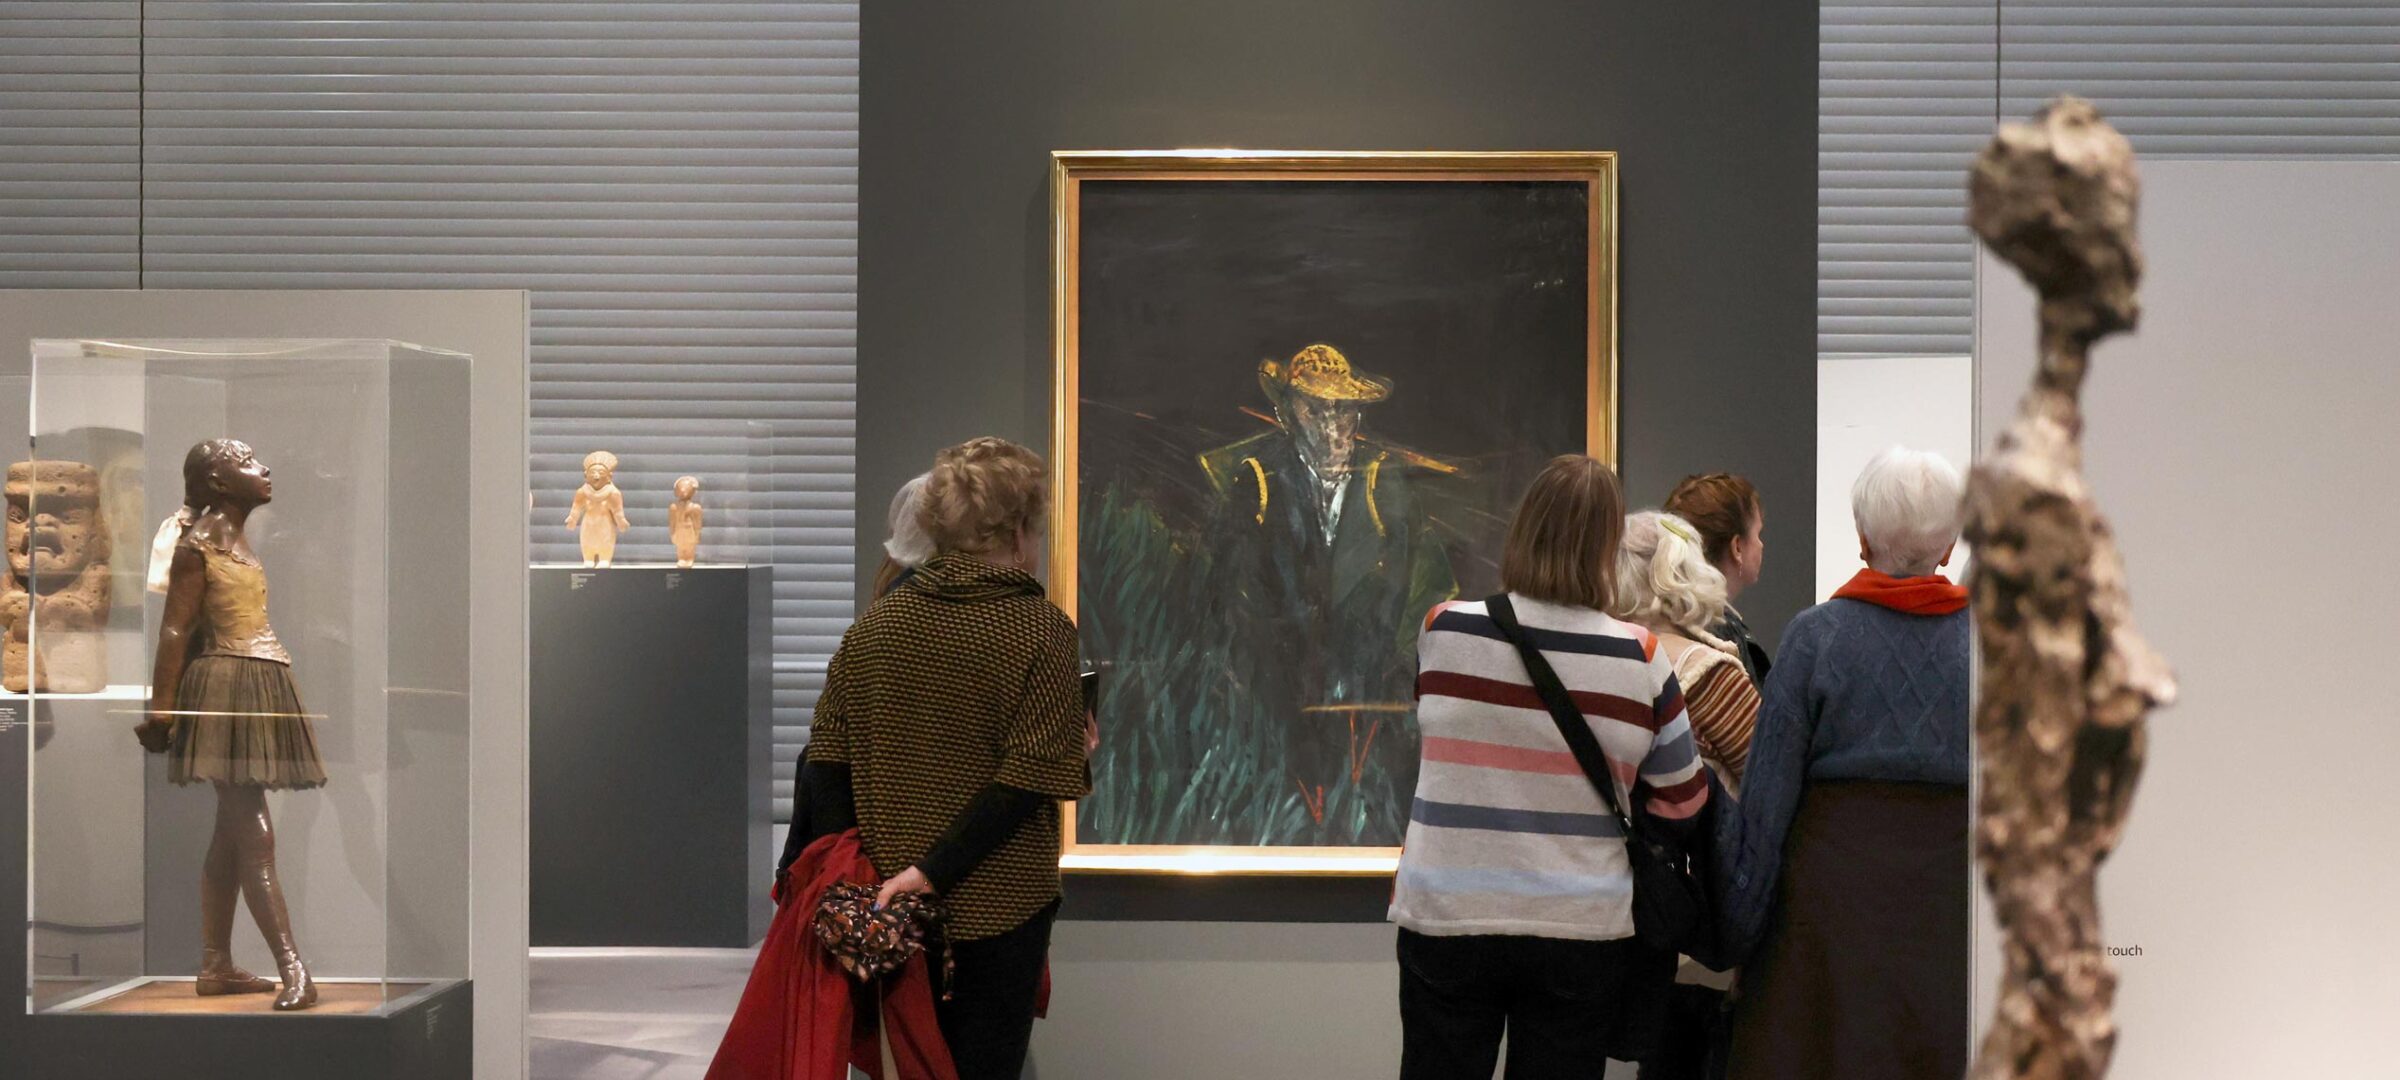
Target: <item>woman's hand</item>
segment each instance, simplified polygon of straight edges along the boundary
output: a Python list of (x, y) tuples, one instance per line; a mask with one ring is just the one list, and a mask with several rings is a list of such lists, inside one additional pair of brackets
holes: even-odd
[(897, 897), (904, 894), (930, 894), (936, 890), (920, 869), (913, 866), (885, 882), (879, 891), (876, 900), (876, 907), (879, 911)]
[(1100, 732), (1095, 713), (1087, 711), (1087, 721), (1084, 742), (1087, 758), (1098, 750), (1101, 742)]

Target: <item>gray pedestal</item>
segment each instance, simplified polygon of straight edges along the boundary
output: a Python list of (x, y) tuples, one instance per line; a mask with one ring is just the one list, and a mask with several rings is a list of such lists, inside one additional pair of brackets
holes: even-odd
[(771, 871), (771, 569), (763, 567), (616, 567), (604, 570), (536, 566), (530, 579), (531, 943), (538, 946), (745, 947), (763, 937), (772, 911), (766, 889)]

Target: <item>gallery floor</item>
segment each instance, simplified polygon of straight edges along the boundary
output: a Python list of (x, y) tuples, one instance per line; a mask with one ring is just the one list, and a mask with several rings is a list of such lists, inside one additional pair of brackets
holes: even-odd
[(532, 955), (529, 1028), (530, 1080), (702, 1080), (753, 964), (753, 951), (729, 949), (539, 949)]

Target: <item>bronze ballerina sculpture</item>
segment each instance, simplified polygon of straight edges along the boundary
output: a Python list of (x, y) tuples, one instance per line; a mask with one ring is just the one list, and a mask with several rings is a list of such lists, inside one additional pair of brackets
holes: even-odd
[(211, 783), (217, 795), (216, 824), (201, 878), (202, 964), (195, 991), (203, 996), (270, 992), (278, 983), (244, 972), (232, 962), (230, 938), (236, 899), (243, 900), (275, 956), (282, 984), (272, 1007), (285, 1012), (315, 1005), (319, 993), (298, 953), (278, 873), (266, 792), (320, 787), (327, 779), (311, 720), (302, 708), (291, 672), (291, 657), (267, 621), (267, 579), (243, 532), (250, 514), (272, 498), (271, 472), (239, 440), (217, 439), (194, 445), (184, 463), (185, 507), (179, 512), (148, 712), (136, 733), (147, 750), (168, 754), (170, 779), (176, 784)]

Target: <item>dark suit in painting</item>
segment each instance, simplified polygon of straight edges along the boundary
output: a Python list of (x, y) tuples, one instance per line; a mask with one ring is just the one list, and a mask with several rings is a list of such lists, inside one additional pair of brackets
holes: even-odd
[(1329, 843), (1396, 845), (1405, 826), (1417, 752), (1413, 715), (1414, 637), (1427, 611), (1458, 591), (1448, 557), (1412, 492), (1411, 470), (1424, 467), (1422, 458), (1358, 437), (1337, 497), (1329, 498), (1291, 434), (1279, 429), (1200, 455), (1217, 499), (1206, 535), (1213, 554), (1212, 606), (1234, 625), (1232, 667), (1282, 740), (1288, 780)]

